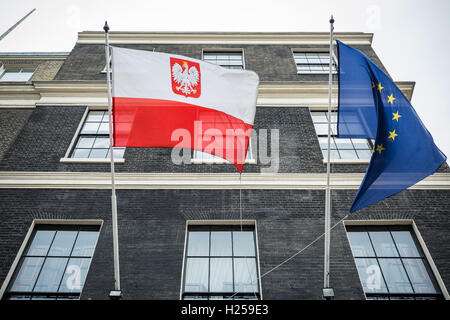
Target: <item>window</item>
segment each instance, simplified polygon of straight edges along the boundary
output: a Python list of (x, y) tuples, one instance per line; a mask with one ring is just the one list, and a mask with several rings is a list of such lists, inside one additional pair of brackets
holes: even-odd
[(347, 227), (347, 233), (354, 258), (366, 297), (370, 300), (394, 300), (405, 299), (412, 300), (441, 299), (442, 295), (438, 287), (426, 258), (411, 229), (407, 226), (390, 226), (388, 227)]
[(34, 69), (10, 69), (12, 70), (7, 70), (3, 72), (0, 76), (0, 81), (3, 82), (25, 82), (29, 80), (32, 76), (34, 72)]
[(211, 63), (219, 65), (222, 67), (230, 69), (244, 69), (243, 57), (242, 52), (222, 52), (205, 51), (203, 54), (203, 60)]
[(68, 300), (79, 299), (94, 251), (99, 231), (99, 226), (77, 226), (37, 225), (24, 252), (14, 275), (5, 295), (6, 299), (15, 300)]
[[(89, 111), (78, 136), (70, 156), (72, 158), (110, 159), (109, 119), (108, 111)], [(122, 159), (126, 148), (114, 148), (114, 159)]]
[[(195, 150), (193, 152), (193, 156), (192, 163), (214, 164), (230, 164), (232, 163), (227, 160), (222, 158), (211, 154)], [(245, 164), (254, 164), (257, 162), (256, 161), (253, 156), (251, 143), (251, 139), (250, 139), (245, 161)]]
[[(331, 117), (331, 131), (332, 129), (330, 147), (331, 145), (330, 159), (333, 160), (341, 159), (346, 160), (354, 160), (356, 159), (369, 161), (372, 155), (373, 143), (370, 139), (337, 138), (337, 112), (332, 112)], [(327, 159), (328, 139), (328, 112), (322, 112), (312, 111), (311, 115), (313, 122), (316, 131), (323, 156), (324, 159)]]
[(253, 226), (246, 225), (241, 227), (237, 226), (218, 226), (190, 225), (188, 229), (187, 242), (185, 256), (185, 264), (183, 294), (183, 299), (217, 300), (228, 299), (259, 299), (260, 295), (255, 234)]
[[(329, 52), (294, 52), (294, 59), (297, 66), (298, 73), (329, 73)], [(336, 64), (333, 58), (332, 65), (332, 71), (336, 73)]]

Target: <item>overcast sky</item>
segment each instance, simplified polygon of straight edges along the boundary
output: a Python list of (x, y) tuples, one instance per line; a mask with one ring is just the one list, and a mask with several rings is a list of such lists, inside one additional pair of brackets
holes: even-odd
[(450, 86), (450, 42), (449, 29), (450, 0), (371, 0), (333, 0), (327, 1), (273, 0), (180, 1), (176, 0), (148, 1), (76, 0), (72, 1), (58, 0), (0, 0), (0, 34), (6, 30), (33, 8), (37, 9), (33, 14), (0, 42), (0, 52), (41, 51), (71, 51), (77, 38), (77, 32), (86, 30), (101, 31), (106, 19), (112, 31), (234, 31), (279, 32), (329, 31), (329, 15), (335, 14), (335, 32), (374, 32), (373, 47), (395, 81), (415, 81), (416, 85), (412, 100), (412, 104), (434, 138), (436, 143), (446, 155), (450, 156), (450, 104), (449, 100)]

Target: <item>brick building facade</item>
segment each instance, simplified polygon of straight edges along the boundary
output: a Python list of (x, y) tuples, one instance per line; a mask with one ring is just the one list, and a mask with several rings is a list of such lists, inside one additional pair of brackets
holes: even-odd
[[(323, 271), (323, 238), (313, 242), (323, 234), (326, 167), (320, 136), (320, 120), (327, 106), (328, 74), (323, 68), (323, 54), (327, 52), (327, 33), (111, 33), (111, 45), (184, 55), (198, 60), (210, 55), (230, 68), (230, 52), (241, 57), (241, 67), (259, 73), (260, 84), (254, 130), (261, 135), (267, 130), (269, 156), (278, 144), (279, 159), (276, 172), (260, 173), (274, 164), (260, 161), (261, 139), (251, 147), (254, 161), (245, 165), (240, 184), (238, 172), (230, 164), (201, 161), (178, 165), (171, 161), (171, 149), (127, 148), (116, 161), (121, 281), (123, 299), (216, 299), (221, 298), (322, 299)], [(33, 57), (24, 55), (12, 65), (8, 55), (0, 55), (5, 70), (32, 68), (35, 73), (26, 81), (0, 81), (0, 278), (2, 299), (69, 299), (107, 299), (114, 285), (111, 212), (110, 165), (107, 156), (88, 157), (104, 151), (93, 142), (89, 147), (80, 147), (82, 141), (105, 138), (100, 133), (107, 106), (104, 46), (104, 34), (97, 32), (82, 32), (70, 54)], [(363, 142), (336, 141), (335, 154), (332, 164), (332, 225), (337, 224), (331, 232), (331, 283), (337, 299), (448, 299), (447, 287), (450, 280), (449, 230), (450, 172), (446, 163), (435, 174), (415, 186), (377, 204), (346, 217), (369, 161)], [(336, 38), (361, 50), (387, 72), (371, 46), (373, 34), (364, 33), (337, 33)], [(67, 290), (71, 262), (81, 269), (81, 287)], [(414, 82), (396, 82), (410, 100), (414, 87)], [(201, 253), (202, 244), (195, 237), (209, 234), (209, 253)], [(99, 237), (89, 245), (79, 243), (91, 231)], [(97, 125), (96, 133), (83, 134), (87, 122)], [(207, 278), (197, 273), (204, 262), (207, 266)], [(74, 156), (76, 148), (88, 152), (88, 156)], [(241, 240), (242, 232), (252, 237), (255, 242)], [(368, 279), (375, 267), (375, 288)], [(223, 254), (227, 249), (228, 236), (232, 254)], [(63, 246), (73, 236), (69, 251)], [(282, 263), (309, 245), (306, 249), (287, 262)], [(246, 254), (237, 254), (246, 245)], [(249, 281), (241, 269), (251, 274)], [(218, 269), (228, 276), (216, 275)]]

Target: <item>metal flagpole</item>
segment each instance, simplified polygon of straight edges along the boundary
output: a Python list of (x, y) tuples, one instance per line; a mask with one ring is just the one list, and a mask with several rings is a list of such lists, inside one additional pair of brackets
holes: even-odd
[(330, 241), (331, 209), (331, 200), (330, 177), (330, 155), (331, 133), (331, 112), (332, 84), (332, 64), (333, 42), (334, 20), (332, 15), (330, 21), (330, 36), (329, 59), (329, 81), (328, 104), (328, 138), (327, 161), (327, 176), (325, 206), (325, 234), (324, 257), (324, 276), (323, 299), (330, 299), (334, 297), (334, 293), (332, 288), (330, 288)]
[(115, 290), (110, 292), (110, 297), (113, 299), (120, 299), (121, 295), (120, 276), (118, 233), (117, 212), (117, 202), (115, 184), (115, 170), (114, 166), (113, 139), (113, 126), (112, 109), (111, 86), (110, 61), (109, 32), (109, 26), (105, 20), (104, 30), (105, 32), (105, 52), (106, 60), (107, 82), (108, 109), (109, 113), (110, 150), (111, 170), (112, 192), (111, 198), (112, 212), (113, 243), (114, 257), (114, 268)]
[(0, 40), (1, 40), (13, 30), (22, 22), (36, 10), (36, 8), (33, 9), (21, 19), (17, 22), (11, 27), (0, 36)]

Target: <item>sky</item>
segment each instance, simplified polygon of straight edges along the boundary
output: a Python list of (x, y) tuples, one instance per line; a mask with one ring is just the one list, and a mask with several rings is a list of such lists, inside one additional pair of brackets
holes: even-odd
[(437, 145), (446, 155), (450, 156), (450, 100), (450, 45), (449, 26), (450, 0), (444, 0), (314, 0), (245, 0), (210, 1), (198, 0), (143, 1), (83, 0), (2, 0), (0, 4), (0, 34), (5, 31), (32, 9), (37, 10), (0, 42), (0, 52), (15, 52), (70, 51), (75, 44), (78, 31), (101, 31), (106, 19), (112, 31), (219, 31), (242, 32), (329, 32), (329, 15), (334, 14), (336, 32), (374, 32), (373, 48), (395, 81), (416, 81), (412, 104), (423, 122), (432, 135)]

